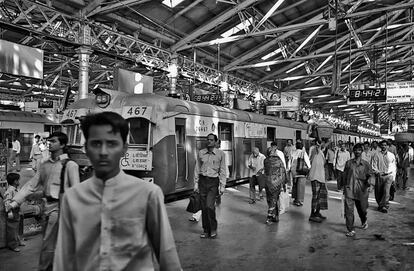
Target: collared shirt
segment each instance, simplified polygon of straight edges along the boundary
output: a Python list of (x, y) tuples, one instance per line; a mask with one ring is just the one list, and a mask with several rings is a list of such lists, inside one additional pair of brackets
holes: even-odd
[(409, 145), (409, 149), (408, 153), (409, 151), (409, 156), (410, 162), (413, 161), (414, 157), (414, 149), (410, 146)]
[(284, 150), (283, 152), (285, 156), (285, 160), (289, 161), (292, 155), (292, 152), (296, 149), (295, 146), (291, 145), (293, 146), (285, 146)]
[(42, 155), (41, 148), (40, 150), (40, 145), (38, 143), (34, 143), (36, 144), (33, 144), (30, 155), (30, 159), (34, 158), (39, 159), (43, 156), (40, 155)]
[(12, 142), (12, 150), (16, 152), (16, 154), (20, 154), (21, 150), (21, 146), (19, 141), (17, 140), (16, 140)]
[(256, 174), (260, 171), (263, 175), (264, 161), (266, 157), (264, 154), (260, 153), (256, 156), (253, 154), (250, 155), (248, 159), (248, 165), (251, 166), (255, 168), (254, 170), (249, 167), (249, 176), (251, 177), (254, 175), (258, 175)]
[(210, 152), (206, 148), (199, 151), (198, 156), (196, 163), (194, 175), (194, 184), (198, 186), (199, 176), (200, 174), (207, 177), (218, 177), (220, 182), (220, 187), (225, 187), (226, 181), (226, 166), (227, 168), (226, 160), (224, 152), (220, 150), (215, 148)]
[(13, 198), (18, 191), (17, 188), (11, 185), (9, 185), (9, 186), (4, 194), (4, 201), (5, 209), (6, 213), (12, 210), (12, 206), (11, 203), (13, 199)]
[(370, 164), (366, 161), (362, 159), (358, 162), (356, 159), (352, 159), (347, 161), (344, 169), (344, 193), (347, 198), (356, 199), (360, 200), (368, 196), (367, 188), (370, 186), (370, 180), (373, 176), (373, 171)]
[[(16, 195), (13, 200), (20, 204), (24, 201), (26, 197), (38, 191), (42, 191), (44, 197), (51, 197), (55, 199), (59, 199), (60, 185), (60, 177), (62, 169), (62, 165), (61, 160), (68, 159), (68, 155), (66, 153), (62, 154), (55, 160), (50, 159), (41, 164), (40, 169), (36, 173), (34, 177), (28, 181)], [(78, 165), (73, 161), (68, 161), (66, 164), (66, 169), (64, 175), (64, 185), (65, 191), (69, 188), (80, 182), (79, 175)]]
[(350, 154), (347, 150), (342, 151), (340, 148), (336, 153), (335, 156), (335, 168), (341, 171), (344, 171), (345, 165), (347, 161), (351, 159)]
[(371, 164), (373, 153), (373, 152), (369, 150), (367, 151), (364, 150), (361, 155), (361, 158), (366, 161), (370, 164)]
[(320, 150), (316, 150), (315, 147), (312, 150), (311, 159), (310, 157), (311, 162), (311, 166), (310, 171), (308, 175), (308, 179), (312, 181), (317, 181), (321, 183), (326, 183), (324, 166), (325, 164), (325, 157), (322, 151)]
[(372, 167), (375, 172), (380, 174), (384, 174), (393, 175), (391, 176), (395, 177), (397, 169), (396, 166), (396, 159), (393, 153), (392, 153), (388, 151), (384, 152), (378, 152), (373, 155), (372, 160)]
[(334, 164), (335, 158), (335, 154), (334, 150), (333, 150), (329, 148), (328, 148), (327, 152), (327, 156), (326, 158), (328, 163), (333, 164)]
[(73, 271), (77, 270), (90, 271), (94, 270), (129, 271), (158, 270), (165, 271), (181, 270), (181, 268), (165, 206), (162, 190), (156, 185), (126, 174), (121, 170), (119, 174), (114, 177), (104, 181), (95, 176), (68, 190), (63, 197), (60, 216), (60, 225), (54, 260), (54, 270), (61, 271)]

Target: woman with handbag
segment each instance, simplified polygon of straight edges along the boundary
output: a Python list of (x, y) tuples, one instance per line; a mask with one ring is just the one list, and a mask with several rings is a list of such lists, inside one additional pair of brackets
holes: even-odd
[(309, 157), (301, 142), (296, 142), (296, 150), (293, 151), (289, 163), (293, 178), (292, 194), (292, 198), (294, 198), (293, 204), (297, 206), (303, 206), (305, 192), (305, 188), (306, 178), (309, 172), (310, 166), (311, 166), (310, 162)]

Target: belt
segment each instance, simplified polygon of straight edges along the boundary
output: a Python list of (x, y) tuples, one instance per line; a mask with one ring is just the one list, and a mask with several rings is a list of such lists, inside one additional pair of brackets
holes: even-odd
[(50, 196), (47, 196), (46, 199), (47, 202), (50, 203), (58, 202), (59, 200), (60, 199), (56, 199)]
[(218, 179), (218, 177), (213, 177), (205, 176), (201, 174), (198, 176), (210, 179)]

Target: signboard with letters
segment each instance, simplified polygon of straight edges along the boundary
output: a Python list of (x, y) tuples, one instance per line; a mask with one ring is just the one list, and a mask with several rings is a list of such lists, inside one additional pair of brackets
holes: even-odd
[(266, 126), (262, 124), (250, 123), (245, 123), (245, 137), (252, 138), (266, 138), (267, 136), (267, 130)]
[(38, 108), (53, 108), (53, 101), (51, 100), (48, 100), (44, 101), (38, 101)]
[(127, 170), (134, 170), (151, 171), (152, 169), (152, 152), (129, 148), (125, 154), (125, 156), (121, 158), (120, 163), (121, 168)]
[(410, 103), (414, 102), (414, 81), (404, 81), (402, 82), (387, 82), (386, 87), (387, 85), (387, 96), (386, 103)]
[(295, 111), (299, 109), (300, 101), (300, 92), (282, 92), (281, 94), (280, 101), (280, 105), (275, 105), (267, 106), (266, 108), (266, 112), (269, 113), (281, 111)]

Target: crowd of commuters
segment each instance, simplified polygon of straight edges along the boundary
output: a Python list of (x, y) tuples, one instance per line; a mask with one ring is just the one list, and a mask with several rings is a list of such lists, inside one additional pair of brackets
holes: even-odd
[[(62, 132), (54, 132), (46, 140), (37, 135), (30, 156), (35, 175), (19, 190), (19, 173), (11, 173), (7, 175), (8, 188), (4, 202), (7, 215), (8, 247), (17, 253), (20, 246), (25, 245), (22, 239), (22, 215), (19, 208), (29, 195), (40, 193), (45, 202), (43, 237), (38, 270), (152, 270), (156, 268), (163, 270), (181, 270), (172, 232), (166, 211), (162, 190), (156, 185), (126, 174), (121, 170), (119, 162), (127, 150), (128, 122), (113, 111), (86, 116), (81, 123), (86, 153), (94, 168), (94, 175), (80, 184), (78, 165), (68, 157), (67, 150), (68, 137)], [(279, 150), (276, 142), (272, 142), (265, 155), (255, 146), (247, 161), (249, 173), (249, 203), (254, 204), (266, 197), (267, 207), (266, 224), (279, 222), (280, 194), (291, 187), (294, 206), (304, 206), (306, 180), (310, 181), (312, 193), (309, 222), (322, 223), (327, 218), (320, 211), (328, 209), (328, 196), (327, 181), (336, 181), (336, 189), (343, 193), (344, 214), (347, 231), (346, 236), (355, 236), (354, 206), (360, 218), (362, 230), (368, 228), (367, 210), (369, 194), (373, 186), (379, 212), (388, 213), (392, 187), (407, 189), (407, 172), (414, 155), (413, 148), (407, 144), (395, 146), (392, 141), (368, 142), (347, 145), (339, 139), (337, 147), (331, 142), (315, 140), (307, 152), (299, 138), (294, 146), (290, 139), (283, 150)], [(225, 154), (220, 148), (220, 142), (216, 134), (210, 134), (206, 137), (207, 147), (198, 151), (194, 175), (194, 191), (200, 194), (202, 229), (201, 238), (214, 238), (218, 237), (217, 228), (216, 206), (224, 191), (229, 174)], [(18, 157), (20, 146), (13, 142), (13, 162), (19, 170)], [(201, 219), (194, 214), (194, 221)]]

